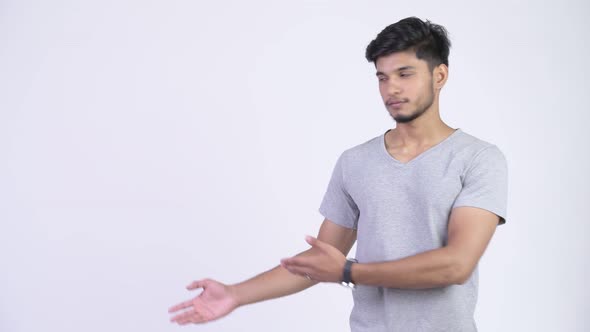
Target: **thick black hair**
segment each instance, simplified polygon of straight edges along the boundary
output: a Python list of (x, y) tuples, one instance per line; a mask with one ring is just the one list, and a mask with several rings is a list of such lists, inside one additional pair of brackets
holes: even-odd
[(428, 63), (430, 71), (440, 64), (448, 65), (449, 50), (451, 45), (447, 31), (443, 26), (432, 23), (429, 21), (423, 21), (415, 17), (408, 17), (388, 26), (379, 33), (375, 39), (370, 42), (366, 49), (366, 59), (370, 62), (376, 63), (379, 57), (388, 55), (393, 53), (411, 50), (416, 52), (416, 58), (425, 60)]

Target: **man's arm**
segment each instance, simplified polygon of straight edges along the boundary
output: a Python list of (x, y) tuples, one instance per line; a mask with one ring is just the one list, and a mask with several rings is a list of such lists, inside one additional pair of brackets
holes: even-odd
[[(353, 281), (358, 284), (378, 286), (393, 288), (430, 288), (463, 283), (468, 279), (484, 252), (494, 232), (499, 220), (498, 216), (486, 210), (472, 207), (459, 207), (452, 210), (448, 230), (448, 242), (444, 247), (421, 253), (398, 260), (375, 263), (361, 263), (353, 264), (351, 275)], [(282, 261), (284, 266), (293, 273), (301, 275), (308, 274), (313, 276), (315, 280), (337, 282), (341, 280), (344, 256), (340, 254), (321, 241), (313, 239), (307, 241), (324, 254), (313, 257), (293, 257)]]
[(487, 246), (493, 234), (498, 223), (498, 216), (486, 210), (470, 207), (460, 207), (453, 210), (450, 217), (448, 233), (448, 244), (442, 248), (429, 251), (395, 261), (379, 263), (363, 264), (353, 264), (351, 276), (354, 281), (360, 284), (375, 285), (394, 288), (429, 288), (464, 283), (470, 276)]
[[(317, 284), (317, 281), (311, 280), (291, 273), (280, 265), (249, 280), (230, 286), (235, 293), (240, 305), (248, 304), (289, 295), (303, 290)], [(347, 255), (356, 239), (356, 230), (343, 227), (336, 224), (327, 219), (325, 219), (320, 228), (318, 235), (318, 239), (333, 246), (343, 255)], [(297, 255), (296, 257), (308, 257), (314, 254), (317, 249), (311, 248)]]
[[(193, 299), (178, 304), (170, 308), (168, 312), (177, 314), (170, 320), (182, 325), (190, 323), (203, 323), (220, 318), (228, 314), (240, 306), (293, 294), (315, 285), (318, 282), (290, 273), (280, 265), (270, 270), (243, 282), (233, 285), (225, 285), (212, 279), (205, 279), (193, 282), (187, 288), (191, 290), (202, 288), (203, 292)], [(350, 250), (356, 239), (356, 230), (343, 227), (325, 219), (320, 228), (318, 238), (324, 243), (337, 251), (342, 255), (346, 255)], [(306, 257), (317, 255), (317, 249), (312, 247), (294, 257)]]

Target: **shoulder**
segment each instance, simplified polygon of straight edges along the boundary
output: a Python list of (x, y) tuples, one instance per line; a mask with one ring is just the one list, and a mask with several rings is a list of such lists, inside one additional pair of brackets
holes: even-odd
[(343, 162), (350, 163), (354, 163), (358, 161), (366, 161), (370, 158), (375, 156), (378, 152), (383, 140), (383, 134), (379, 135), (371, 138), (364, 141), (363, 142), (345, 149), (341, 154), (340, 158), (341, 158)]
[(496, 158), (505, 159), (503, 153), (499, 148), (499, 147), (492, 143), (479, 138), (461, 130), (459, 134), (453, 142), (453, 154), (462, 157), (467, 160), (472, 161), (483, 158)]
[(474, 169), (507, 169), (507, 162), (504, 154), (497, 145), (481, 139), (462, 131), (461, 133), (454, 143), (453, 154), (464, 162), (464, 171), (470, 171)]

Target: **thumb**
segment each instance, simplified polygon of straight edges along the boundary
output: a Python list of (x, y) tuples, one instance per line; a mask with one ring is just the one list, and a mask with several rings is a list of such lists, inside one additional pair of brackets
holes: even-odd
[(200, 288), (204, 288), (207, 286), (208, 282), (208, 280), (206, 279), (201, 279), (203, 280), (194, 281), (188, 285), (187, 286), (186, 288), (189, 290), (192, 290)]

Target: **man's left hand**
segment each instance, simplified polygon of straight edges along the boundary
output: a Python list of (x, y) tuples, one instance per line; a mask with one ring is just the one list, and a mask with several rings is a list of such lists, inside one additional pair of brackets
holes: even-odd
[(324, 282), (341, 282), (343, 270), (346, 262), (346, 258), (340, 250), (329, 244), (321, 241), (311, 236), (306, 236), (306, 242), (312, 246), (309, 254), (296, 256), (289, 258), (281, 259), (281, 265), (290, 272), (296, 275), (302, 276), (315, 281)]

